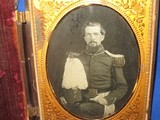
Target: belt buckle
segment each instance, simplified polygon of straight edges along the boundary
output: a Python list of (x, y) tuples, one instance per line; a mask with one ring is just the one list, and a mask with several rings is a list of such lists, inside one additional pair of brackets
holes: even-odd
[(93, 98), (97, 96), (98, 92), (98, 90), (93, 88), (94, 89), (88, 89), (88, 93), (90, 98)]

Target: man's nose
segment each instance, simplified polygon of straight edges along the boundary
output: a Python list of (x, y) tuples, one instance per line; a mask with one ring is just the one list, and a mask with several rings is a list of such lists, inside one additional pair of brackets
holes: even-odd
[(91, 41), (94, 41), (95, 39), (95, 35), (92, 34), (91, 37)]

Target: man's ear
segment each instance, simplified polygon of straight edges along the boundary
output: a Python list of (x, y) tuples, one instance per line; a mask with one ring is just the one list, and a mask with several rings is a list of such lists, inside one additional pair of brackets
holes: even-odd
[(104, 34), (102, 37), (102, 42), (104, 40), (105, 36)]

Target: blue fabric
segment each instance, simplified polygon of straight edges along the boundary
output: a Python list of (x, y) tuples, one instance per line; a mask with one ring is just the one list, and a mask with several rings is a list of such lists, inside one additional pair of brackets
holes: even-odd
[(154, 89), (153, 98), (152, 105), (151, 120), (160, 120), (160, 19), (159, 22), (159, 30), (158, 34), (157, 51), (156, 66), (156, 72), (155, 70), (156, 74), (155, 74)]
[(18, 11), (20, 12), (24, 12), (25, 10), (25, 0), (18, 0)]

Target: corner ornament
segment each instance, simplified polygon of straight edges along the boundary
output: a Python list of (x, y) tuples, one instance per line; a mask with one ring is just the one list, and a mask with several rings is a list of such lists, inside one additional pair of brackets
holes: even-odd
[(135, 24), (138, 24), (138, 28), (141, 33), (142, 38), (144, 34), (145, 25), (144, 20), (146, 16), (146, 12), (145, 9), (147, 4), (147, 0), (124, 0), (118, 1), (120, 0), (115, 0), (115, 3), (122, 9), (123, 9), (128, 16), (133, 16), (131, 17)]

